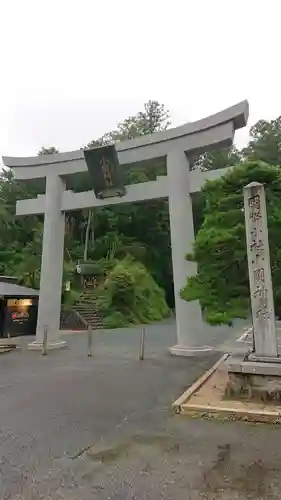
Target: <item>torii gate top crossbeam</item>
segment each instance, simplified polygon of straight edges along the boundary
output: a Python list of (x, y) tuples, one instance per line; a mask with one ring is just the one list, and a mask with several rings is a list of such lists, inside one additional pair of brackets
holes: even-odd
[[(177, 149), (188, 152), (205, 151), (212, 148), (231, 145), (234, 137), (234, 131), (246, 125), (248, 117), (249, 107), (247, 101), (243, 101), (220, 112), (200, 120), (160, 132), (130, 140), (117, 143), (116, 148), (120, 164), (133, 163), (166, 156), (171, 149)], [(87, 171), (82, 150), (57, 154), (29, 157), (3, 157), (3, 163), (7, 166), (13, 168), (17, 179), (45, 178), (52, 170), (58, 175), (64, 176)]]

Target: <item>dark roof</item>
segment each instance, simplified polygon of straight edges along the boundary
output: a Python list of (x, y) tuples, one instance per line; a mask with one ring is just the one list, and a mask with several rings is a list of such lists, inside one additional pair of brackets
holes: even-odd
[(22, 286), (12, 283), (4, 282), (0, 282), (0, 296), (22, 297), (23, 296), (37, 296), (39, 295), (39, 291), (34, 289)]
[(19, 280), (18, 279), (17, 277), (9, 276), (5, 276), (1, 275), (0, 278), (0, 282), (4, 282), (13, 283), (17, 284)]

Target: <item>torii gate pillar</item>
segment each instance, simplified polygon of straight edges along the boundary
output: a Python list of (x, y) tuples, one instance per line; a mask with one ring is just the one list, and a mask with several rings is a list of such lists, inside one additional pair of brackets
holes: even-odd
[(204, 325), (198, 301), (188, 302), (181, 299), (180, 292), (189, 277), (197, 273), (196, 264), (185, 259), (186, 254), (192, 251), (194, 242), (194, 232), (191, 194), (200, 190), (206, 180), (218, 178), (225, 173), (226, 169), (204, 172), (189, 170), (189, 157), (209, 150), (232, 146), (235, 130), (246, 125), (248, 116), (248, 102), (244, 101), (207, 118), (172, 129), (116, 144), (116, 148), (120, 164), (130, 164), (162, 158), (167, 164), (167, 176), (160, 177), (155, 181), (128, 186), (126, 196), (101, 200), (96, 198), (93, 190), (80, 193), (66, 191), (63, 179), (73, 174), (88, 171), (82, 150), (72, 152), (26, 158), (16, 158), (4, 157), (3, 161), (6, 166), (13, 168), (16, 179), (46, 178), (46, 194), (33, 199), (21, 200), (17, 202), (17, 215), (45, 213), (40, 288), (39, 306), (36, 339), (29, 347), (33, 349), (40, 349), (42, 345), (44, 327), (48, 326), (48, 348), (56, 348), (66, 344), (59, 339), (59, 332), (64, 242), (64, 212), (74, 210), (168, 197), (169, 205), (172, 256), (177, 332), (177, 344), (169, 349), (172, 354), (188, 356), (210, 352), (212, 349), (205, 344), (209, 343), (204, 334)]
[(192, 203), (189, 184), (189, 166), (187, 156), (183, 151), (178, 150), (174, 150), (167, 154), (167, 172), (169, 180), (169, 208), (172, 262), (174, 285), (175, 306), (177, 331), (177, 345), (170, 348), (171, 354), (180, 355), (192, 355), (212, 351), (212, 348), (205, 345), (206, 339), (204, 339), (204, 327), (200, 305), (198, 301), (194, 301), (188, 302), (182, 299), (180, 295), (181, 289), (185, 286), (187, 277), (195, 275), (197, 271), (196, 263), (187, 261), (185, 257), (187, 253), (191, 253), (193, 249), (194, 239), (194, 229)]
[(66, 342), (60, 339), (58, 334), (60, 325), (62, 280), (63, 274), (65, 222), (65, 212), (61, 210), (65, 185), (61, 177), (54, 175), (49, 175), (46, 179), (46, 197), (44, 221), (44, 228), (41, 263), (40, 288), (38, 314), (36, 334), (36, 340), (29, 345), (29, 348), (36, 350), (42, 348), (44, 334), (44, 330), (47, 326), (48, 332), (48, 349), (66, 346)]

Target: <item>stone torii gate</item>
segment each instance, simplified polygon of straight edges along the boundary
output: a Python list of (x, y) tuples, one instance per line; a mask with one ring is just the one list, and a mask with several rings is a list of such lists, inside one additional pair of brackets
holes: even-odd
[(186, 302), (180, 298), (180, 291), (185, 284), (187, 278), (197, 272), (196, 263), (187, 261), (184, 256), (193, 249), (194, 233), (191, 194), (199, 191), (206, 180), (218, 178), (225, 173), (226, 169), (204, 172), (189, 170), (189, 158), (195, 154), (230, 146), (233, 142), (235, 130), (245, 126), (248, 118), (248, 102), (243, 101), (212, 116), (168, 130), (115, 144), (120, 164), (131, 164), (157, 160), (166, 161), (168, 175), (159, 177), (154, 181), (126, 186), (126, 196), (103, 199), (96, 198), (93, 190), (77, 193), (66, 189), (66, 180), (71, 175), (88, 171), (82, 150), (56, 154), (22, 158), (12, 157), (3, 157), (3, 163), (13, 169), (16, 179), (24, 181), (30, 179), (46, 179), (45, 195), (39, 195), (34, 199), (18, 200), (16, 211), (17, 215), (35, 214), (44, 214), (44, 224), (39, 303), (36, 340), (28, 346), (32, 349), (40, 349), (42, 345), (44, 325), (49, 327), (48, 348), (60, 347), (66, 344), (59, 337), (65, 222), (65, 212), (82, 209), (168, 197), (169, 201), (169, 208), (177, 335), (177, 344), (169, 349), (171, 353), (177, 355), (192, 355), (212, 350), (205, 343), (202, 315), (198, 301)]

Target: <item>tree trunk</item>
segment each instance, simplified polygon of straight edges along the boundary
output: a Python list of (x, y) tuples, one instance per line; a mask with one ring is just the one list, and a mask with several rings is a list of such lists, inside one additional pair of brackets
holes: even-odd
[(88, 257), (88, 255), (89, 239), (91, 224), (92, 214), (92, 210), (90, 209), (88, 212), (88, 217), (86, 231), (85, 238), (84, 255), (84, 261), (86, 261)]

